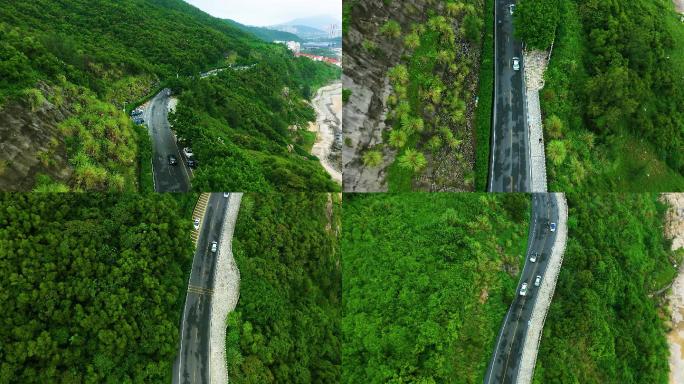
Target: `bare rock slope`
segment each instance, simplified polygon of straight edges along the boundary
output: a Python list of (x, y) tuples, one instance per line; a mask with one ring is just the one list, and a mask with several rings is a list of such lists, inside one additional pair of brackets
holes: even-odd
[[(28, 101), (12, 101), (0, 108), (0, 191), (29, 191), (34, 187), (36, 174), (46, 174), (56, 181), (65, 182), (71, 177), (73, 171), (66, 159), (66, 147), (62, 136), (56, 127), (60, 122), (68, 117), (69, 113), (65, 107), (58, 107), (47, 101), (42, 101), (32, 107)], [(51, 91), (46, 87), (42, 87), (41, 91), (46, 94)]]

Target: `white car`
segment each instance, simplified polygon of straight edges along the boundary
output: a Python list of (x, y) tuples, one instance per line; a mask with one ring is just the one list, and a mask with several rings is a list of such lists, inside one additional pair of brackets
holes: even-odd
[(512, 60), (513, 65), (513, 69), (514, 71), (518, 71), (520, 68), (519, 58), (518, 57), (514, 57)]
[(511, 15), (513, 15), (514, 14), (515, 4), (509, 4), (509, 10)]
[(536, 262), (538, 254), (536, 253), (532, 253), (532, 255), (531, 255), (529, 260), (534, 263), (535, 262)]
[(551, 232), (555, 232), (556, 228), (556, 224), (555, 222), (551, 222), (549, 227), (550, 231)]
[(188, 159), (194, 156), (192, 149), (189, 147), (185, 147), (183, 150), (184, 155), (185, 155)]
[(228, 198), (229, 197), (229, 193), (228, 192), (224, 192), (223, 195), (224, 198)]
[(527, 283), (523, 283), (520, 290), (520, 296), (526, 296), (527, 292)]
[(537, 275), (535, 280), (534, 284), (537, 288), (540, 284), (541, 280), (541, 276), (539, 275)]
[(211, 244), (211, 252), (215, 253), (217, 250), (217, 242), (215, 241), (214, 240)]
[(194, 219), (194, 229), (197, 230), (199, 229), (200, 225), (200, 219)]

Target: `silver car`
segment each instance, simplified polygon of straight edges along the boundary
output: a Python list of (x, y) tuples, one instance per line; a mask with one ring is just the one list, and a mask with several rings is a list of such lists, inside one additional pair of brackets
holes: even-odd
[(213, 253), (217, 252), (217, 242), (215, 241), (214, 240), (211, 244), (211, 252)]
[(518, 71), (520, 68), (519, 58), (518, 57), (514, 57), (512, 60), (513, 66), (513, 70)]
[(196, 230), (198, 230), (200, 226), (200, 219), (194, 219), (194, 223), (193, 223), (195, 231)]
[(526, 296), (527, 292), (527, 288), (528, 284), (527, 283), (523, 283), (521, 287), (520, 292), (519, 291), (520, 296)]
[(537, 288), (540, 284), (541, 280), (541, 276), (539, 275), (537, 275), (535, 280), (534, 284)]

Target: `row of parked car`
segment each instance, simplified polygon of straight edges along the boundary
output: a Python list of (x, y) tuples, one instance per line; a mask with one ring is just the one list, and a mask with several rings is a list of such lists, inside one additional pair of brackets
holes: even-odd
[[(181, 152), (185, 160), (187, 166), (194, 169), (197, 165), (197, 161), (195, 158), (191, 148), (186, 146)], [(167, 156), (169, 165), (175, 166), (178, 165), (178, 160), (174, 153)]]
[(138, 125), (142, 125), (144, 123), (144, 119), (142, 117), (143, 112), (142, 109), (138, 108), (135, 108), (131, 113), (131, 117), (134, 123)]

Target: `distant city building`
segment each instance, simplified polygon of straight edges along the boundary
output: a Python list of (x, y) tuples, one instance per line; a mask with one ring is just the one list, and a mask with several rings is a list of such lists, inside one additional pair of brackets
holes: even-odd
[(342, 36), (342, 30), (340, 26), (336, 24), (331, 24), (328, 28), (328, 34), (330, 39), (340, 37)]
[(298, 57), (305, 57), (315, 61), (319, 61), (324, 62), (335, 65), (339, 67), (341, 67), (341, 61), (337, 59), (322, 56), (303, 53), (299, 53), (295, 55)]
[(286, 45), (289, 50), (295, 53), (299, 53), (301, 49), (301, 46), (299, 42), (293, 41), (274, 41), (274, 43)]

